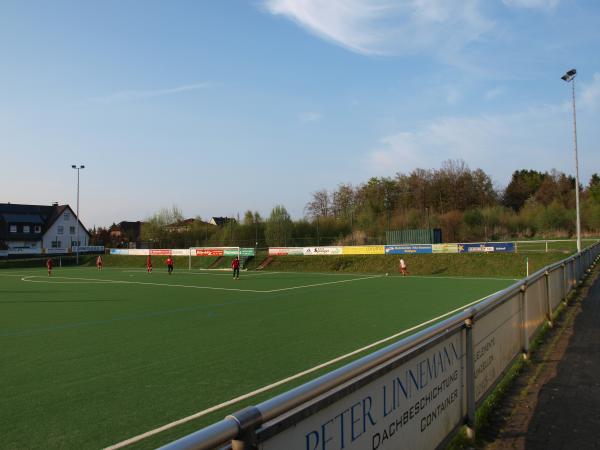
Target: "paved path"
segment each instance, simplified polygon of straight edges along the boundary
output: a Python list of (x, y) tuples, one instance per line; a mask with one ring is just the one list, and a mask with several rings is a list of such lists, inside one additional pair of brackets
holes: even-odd
[(568, 308), (557, 326), (549, 335), (549, 342), (532, 359), (533, 364), (527, 369), (524, 377), (519, 377), (507, 402), (498, 413), (509, 417), (495, 436), (486, 436), (485, 440), (494, 439), (486, 448), (495, 450), (514, 449), (569, 449), (600, 449), (600, 277), (596, 277), (586, 296)]

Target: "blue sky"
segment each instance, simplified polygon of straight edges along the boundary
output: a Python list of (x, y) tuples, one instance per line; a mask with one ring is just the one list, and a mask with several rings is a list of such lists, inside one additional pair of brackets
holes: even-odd
[(585, 185), (593, 172), (600, 172), (600, 54), (600, 2), (593, 0), (341, 0), (172, 1), (140, 0), (90, 2), (5, 0), (0, 3), (0, 146), (1, 150), (0, 202), (48, 204), (53, 201), (75, 204), (75, 172), (69, 166), (75, 162), (87, 165), (81, 176), (81, 216), (88, 226), (143, 219), (162, 207), (179, 206), (187, 216), (237, 215), (249, 208), (267, 216), (274, 205), (283, 204), (295, 218), (301, 217), (312, 192), (344, 183), (360, 184), (372, 176), (390, 176), (419, 167), (438, 168), (443, 160), (461, 158), (472, 168), (483, 168), (500, 188), (507, 184), (514, 169), (559, 170), (574, 174), (570, 87), (559, 78), (568, 68), (576, 67), (580, 176)]

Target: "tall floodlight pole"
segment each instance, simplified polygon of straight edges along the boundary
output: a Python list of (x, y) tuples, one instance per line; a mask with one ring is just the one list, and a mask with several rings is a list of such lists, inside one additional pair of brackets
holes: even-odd
[(77, 194), (76, 217), (76, 238), (77, 242), (76, 261), (76, 265), (78, 265), (79, 259), (79, 249), (80, 245), (79, 236), (79, 196), (80, 188), (79, 190), (80, 176), (80, 170), (86, 167), (83, 165), (72, 165), (73, 169), (77, 170)]
[(573, 123), (574, 152), (576, 171), (576, 184), (575, 188), (576, 198), (576, 222), (577, 244), (577, 248), (578, 252), (581, 252), (581, 231), (580, 218), (579, 195), (579, 177), (578, 156), (577, 139), (576, 116), (575, 89), (575, 77), (577, 73), (575, 69), (571, 69), (560, 78), (566, 82), (571, 82), (572, 92)]

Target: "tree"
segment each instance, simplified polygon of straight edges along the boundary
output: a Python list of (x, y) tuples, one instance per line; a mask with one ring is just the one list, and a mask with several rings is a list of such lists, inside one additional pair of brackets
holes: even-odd
[(313, 193), (313, 199), (306, 205), (305, 210), (308, 216), (313, 218), (318, 217), (324, 217), (329, 215), (330, 209), (330, 201), (328, 191), (323, 189)]
[(519, 211), (530, 197), (534, 196), (542, 184), (546, 175), (540, 172), (533, 170), (519, 170), (514, 172), (513, 172), (511, 180), (504, 193), (503, 201), (504, 205), (511, 208), (515, 211)]
[(589, 194), (592, 199), (596, 204), (600, 204), (600, 176), (596, 173), (594, 173), (591, 178), (588, 186), (588, 190)]
[(272, 246), (286, 246), (288, 240), (292, 240), (291, 232), (293, 225), (291, 218), (285, 207), (282, 205), (277, 205), (272, 210), (265, 227), (265, 237), (267, 245)]

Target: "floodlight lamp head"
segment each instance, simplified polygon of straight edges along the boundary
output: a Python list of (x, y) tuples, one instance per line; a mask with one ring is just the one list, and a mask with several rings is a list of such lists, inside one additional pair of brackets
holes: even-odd
[(74, 165), (70, 166), (74, 169), (76, 169), (76, 165)]
[(572, 69), (568, 71), (560, 78), (566, 82), (570, 82), (571, 80), (575, 78), (577, 71), (576, 73), (576, 69)]

